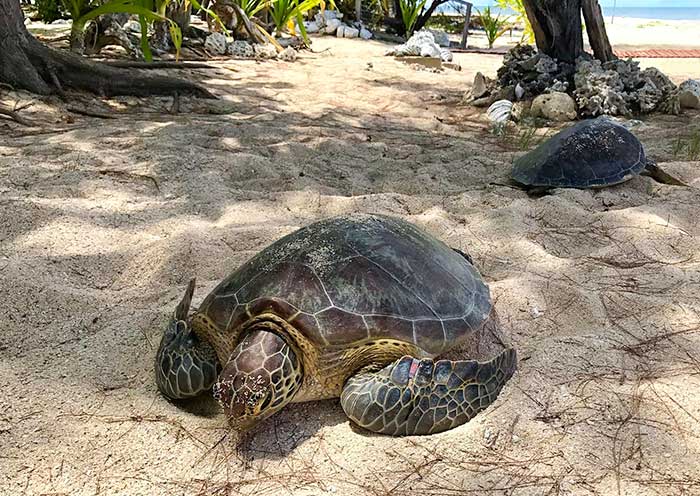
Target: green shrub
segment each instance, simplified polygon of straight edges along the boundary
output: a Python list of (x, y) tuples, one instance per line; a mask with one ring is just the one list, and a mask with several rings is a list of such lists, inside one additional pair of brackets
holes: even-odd
[(303, 16), (312, 9), (319, 8), (326, 3), (324, 0), (269, 0), (266, 4), (269, 10), (270, 16), (275, 27), (276, 34), (279, 35), (286, 30), (291, 22), (295, 19), (303, 37), (308, 43), (308, 39), (303, 22)]
[(502, 19), (500, 18), (500, 14), (494, 17), (491, 12), (490, 7), (485, 7), (483, 11), (477, 11), (481, 20), (481, 24), (485, 32), (489, 44), (489, 48), (492, 48), (496, 40), (502, 36), (506, 32), (511, 29), (508, 18)]
[(63, 17), (63, 11), (62, 6), (59, 2), (59, 0), (37, 0), (35, 5), (39, 18), (46, 23), (50, 23)]
[(428, 0), (400, 0), (400, 7), (402, 18), (406, 32), (406, 37), (408, 38), (412, 35), (416, 23), (427, 1)]
[(530, 44), (535, 43), (535, 38), (533, 30), (525, 9), (522, 0), (497, 0), (498, 6), (503, 9), (508, 8), (516, 12), (516, 21), (524, 25), (524, 32), (521, 41)]

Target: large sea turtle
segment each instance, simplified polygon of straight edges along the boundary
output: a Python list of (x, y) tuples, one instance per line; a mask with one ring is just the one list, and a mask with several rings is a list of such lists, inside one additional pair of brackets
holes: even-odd
[(637, 175), (645, 174), (662, 183), (685, 186), (682, 182), (668, 175), (646, 156), (643, 145), (628, 129), (605, 116), (594, 119), (582, 121), (560, 132), (543, 143), (534, 150), (515, 160), (512, 171), (512, 177), (517, 183), (537, 192), (553, 188), (597, 188), (619, 184), (629, 180)]
[(468, 258), (409, 223), (395, 218), (375, 215), (354, 215), (331, 218), (305, 227), (275, 242), (222, 281), (192, 314), (188, 315), (195, 284), (192, 280), (164, 334), (156, 358), (156, 381), (163, 395), (175, 399), (195, 396), (212, 389), (234, 427), (243, 431), (290, 403), (337, 397), (349, 418), (367, 430), (394, 435), (428, 434), (443, 431), (465, 423), (493, 401), (516, 368), (516, 352), (509, 348), (487, 362), (431, 360), (477, 334), (493, 312), (489, 290)]

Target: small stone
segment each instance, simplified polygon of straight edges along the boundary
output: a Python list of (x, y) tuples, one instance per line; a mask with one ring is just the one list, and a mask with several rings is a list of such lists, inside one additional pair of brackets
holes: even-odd
[(306, 32), (310, 34), (319, 32), (320, 28), (319, 23), (314, 21), (304, 21), (304, 26), (306, 30)]
[(221, 33), (216, 32), (210, 34), (205, 41), (204, 48), (210, 53), (217, 55), (223, 55), (226, 53), (227, 49), (226, 37)]
[(475, 99), (481, 98), (487, 94), (489, 90), (486, 77), (480, 72), (477, 72), (474, 79), (471, 91), (471, 97)]
[(525, 117), (529, 116), (531, 106), (531, 102), (527, 101), (522, 101), (514, 103), (512, 110), (511, 117), (514, 121), (518, 122), (522, 121)]
[(491, 98), (487, 96), (488, 97), (483, 97), (472, 101), (471, 104), (472, 105), (476, 107), (485, 107), (489, 106), (491, 102)]
[(343, 33), (343, 37), (348, 38), (357, 38), (359, 35), (359, 30), (355, 28), (348, 26), (346, 26)]
[(137, 34), (141, 32), (141, 27), (140, 23), (135, 20), (131, 20), (127, 21), (122, 27), (125, 31)]
[(255, 51), (252, 45), (246, 41), (240, 40), (236, 40), (228, 45), (227, 49), (227, 53), (232, 56), (238, 58), (251, 58), (255, 57)]
[(326, 20), (326, 24), (324, 30), (325, 34), (335, 34), (336, 31), (341, 25), (342, 24), (340, 20), (335, 18), (331, 18)]
[(362, 28), (359, 34), (360, 38), (367, 40), (372, 38), (373, 34), (372, 32), (364, 28)]
[(296, 60), (297, 56), (297, 52), (294, 48), (290, 47), (289, 47), (284, 50), (278, 54), (278, 59), (290, 62), (294, 62)]
[(322, 16), (326, 21), (327, 24), (329, 20), (337, 19), (341, 19), (343, 18), (343, 14), (338, 11), (332, 10), (324, 10), (322, 14)]
[(450, 42), (449, 35), (445, 31), (433, 29), (427, 29), (433, 36), (435, 43), (442, 47), (450, 47)]
[(534, 318), (538, 318), (542, 316), (544, 314), (543, 313), (538, 307), (533, 305), (533, 306), (530, 307), (530, 315)]
[(271, 44), (254, 44), (255, 57), (261, 59), (273, 59), (277, 57), (277, 51), (275, 47)]
[(577, 119), (576, 103), (572, 97), (565, 93), (550, 93), (536, 97), (532, 104), (531, 111), (532, 116), (537, 117), (543, 117), (558, 122), (563, 122)]
[(681, 108), (687, 108), (700, 109), (700, 80), (691, 80), (686, 81), (680, 85), (678, 98), (679, 98)]

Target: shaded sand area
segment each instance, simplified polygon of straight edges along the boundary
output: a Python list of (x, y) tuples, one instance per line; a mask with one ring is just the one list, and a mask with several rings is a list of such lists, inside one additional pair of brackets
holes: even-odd
[[(169, 115), (173, 99), (117, 99), (114, 110), (129, 113), (110, 120), (72, 114), (57, 100), (51, 107), (39, 102), (21, 112), (27, 119), (47, 119), (42, 128), (26, 128), (0, 120), (0, 317), (0, 494), (141, 495), (215, 494), (374, 495), (700, 495), (700, 164), (673, 147), (700, 127), (700, 115), (655, 116), (634, 129), (657, 161), (693, 187), (663, 186), (643, 177), (603, 191), (561, 191), (537, 201), (505, 185), (511, 162), (537, 141), (518, 134), (500, 139), (489, 133), (479, 111), (458, 105), (476, 70), (492, 75), (499, 64), (498, 56), (457, 55), (465, 70), (437, 74), (416, 70), (383, 56), (383, 44), (330, 38), (314, 42), (318, 54), (305, 54), (297, 63), (230, 61), (216, 71), (192, 71), (225, 99), (215, 103), (181, 101), (182, 114)], [(490, 286), (503, 326), (521, 355), (520, 369), (494, 405), (465, 426), (430, 437), (388, 438), (353, 429), (336, 400), (291, 406), (262, 424), (252, 438), (236, 444), (214, 402), (205, 399), (175, 406), (157, 393), (151, 369), (162, 328), (192, 275), (199, 277), (195, 305), (228, 273), (275, 239), (317, 219), (348, 212), (373, 212), (401, 216), (455, 247), (469, 250)], [(95, 109), (94, 101), (71, 103), (72, 107)], [(3, 95), (4, 103), (13, 103), (17, 94)]]

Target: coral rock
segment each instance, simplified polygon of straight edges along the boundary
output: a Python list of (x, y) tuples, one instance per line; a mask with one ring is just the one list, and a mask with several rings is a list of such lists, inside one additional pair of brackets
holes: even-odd
[(286, 61), (291, 62), (295, 61), (297, 58), (297, 52), (294, 48), (290, 47), (288, 47), (278, 54), (278, 59)]
[(691, 79), (681, 84), (679, 88), (679, 92), (678, 96), (680, 105), (683, 108), (689, 108), (700, 109), (700, 80), (693, 80)]
[(252, 45), (245, 41), (241, 40), (237, 40), (228, 45), (227, 52), (231, 56), (239, 58), (251, 58), (255, 57), (255, 51)]
[(550, 120), (560, 122), (575, 120), (577, 116), (576, 103), (572, 97), (565, 93), (550, 93), (536, 97), (532, 103), (531, 111), (531, 115), (535, 117), (543, 117)]
[(215, 33), (210, 34), (205, 41), (204, 47), (209, 53), (217, 55), (224, 55), (227, 50), (227, 46), (226, 37), (221, 33)]

